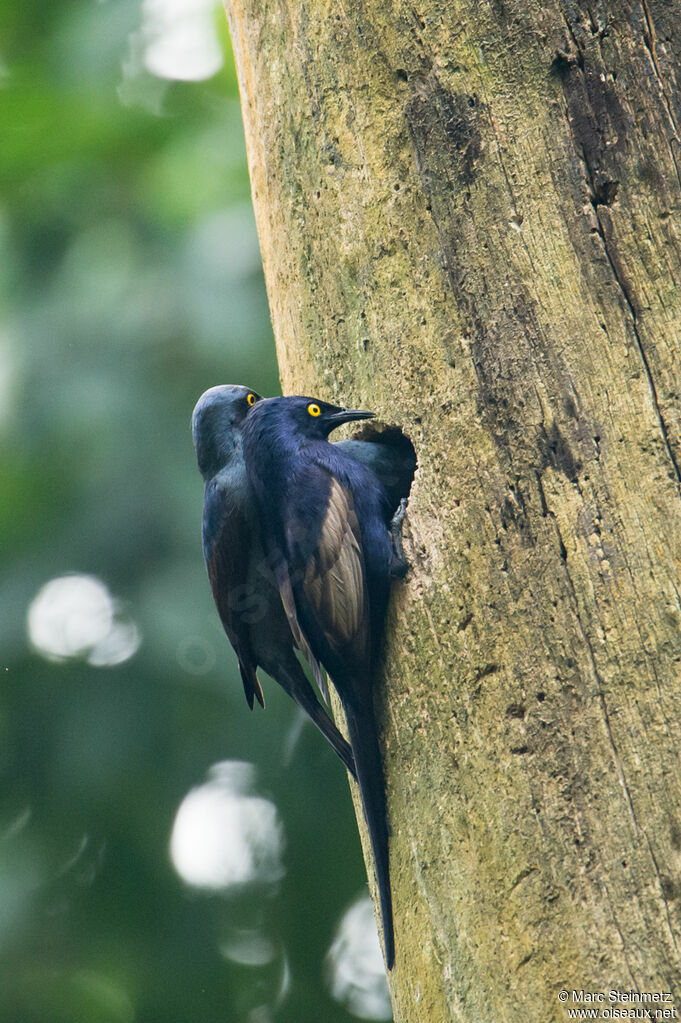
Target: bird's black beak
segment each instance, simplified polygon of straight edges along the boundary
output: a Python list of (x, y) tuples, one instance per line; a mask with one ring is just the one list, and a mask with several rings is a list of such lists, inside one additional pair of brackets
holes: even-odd
[(337, 411), (326, 415), (325, 419), (330, 429), (334, 429), (344, 423), (354, 421), (369, 419), (375, 417), (375, 413), (366, 410), (348, 409), (340, 409)]

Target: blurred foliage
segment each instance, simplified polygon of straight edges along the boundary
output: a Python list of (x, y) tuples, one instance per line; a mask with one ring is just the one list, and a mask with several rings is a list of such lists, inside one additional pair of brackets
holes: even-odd
[[(0, 11), (0, 435), (2, 442), (0, 621), (2, 687), (0, 695), (0, 1015), (2, 1023), (284, 1021), (338, 1023), (355, 1018), (330, 997), (324, 962), (341, 914), (366, 883), (344, 772), (322, 740), (271, 682), (266, 688), (267, 710), (248, 713), (231, 652), (212, 605), (200, 549), (201, 486), (188, 429), (191, 410), (201, 391), (216, 383), (244, 383), (267, 395), (278, 392), (277, 373), (250, 199), (237, 89), (222, 12), (211, 12), (226, 57), (223, 69), (203, 82), (165, 81), (144, 69), (143, 6), (132, 0), (64, 0), (52, 6), (28, 0)], [(283, 880), (230, 893), (199, 894), (181, 880), (169, 859), (169, 841), (178, 806), (215, 763), (228, 759), (255, 762), (259, 792), (275, 802), (286, 836)], [(82, 655), (54, 662), (30, 648), (26, 611), (45, 582), (74, 571), (99, 577), (141, 631), (140, 650), (123, 664), (95, 668)], [(277, 955), (246, 964), (224, 952), (240, 929), (263, 931)]]

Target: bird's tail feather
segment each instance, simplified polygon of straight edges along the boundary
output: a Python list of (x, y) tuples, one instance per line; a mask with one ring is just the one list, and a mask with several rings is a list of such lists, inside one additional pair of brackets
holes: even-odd
[(265, 706), (263, 692), (254, 667), (245, 665), (243, 661), (239, 657), (239, 666), (245, 695), (250, 709), (253, 710), (255, 697), (263, 709)]
[(315, 701), (313, 705), (304, 707), (316, 726), (329, 742), (350, 773), (357, 782), (358, 778), (357, 771), (351, 746), (348, 744), (320, 704)]
[(383, 928), (384, 949), (387, 968), (391, 970), (394, 962), (394, 934), (389, 866), (389, 833), (384, 776), (373, 707), (370, 702), (357, 711), (353, 706), (344, 705), (349, 738), (357, 771), (358, 782), (373, 855)]
[(281, 664), (277, 665), (275, 678), (310, 718), (327, 740), (353, 777), (357, 781), (357, 772), (351, 748), (334, 723), (317, 699), (311, 686), (294, 656), (292, 655), (292, 664), (285, 666)]

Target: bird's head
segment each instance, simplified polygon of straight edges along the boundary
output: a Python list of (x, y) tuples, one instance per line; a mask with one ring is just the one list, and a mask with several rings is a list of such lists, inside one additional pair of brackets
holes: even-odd
[(268, 399), (259, 406), (257, 418), (262, 420), (269, 419), (278, 430), (302, 438), (315, 440), (324, 439), (337, 427), (347, 422), (373, 418), (375, 414), (367, 410), (349, 409), (333, 405), (316, 398), (301, 396), (288, 396), (280, 398)]
[(205, 479), (209, 479), (228, 463), (235, 452), (240, 449), (240, 434), (243, 423), (250, 410), (262, 397), (247, 387), (236, 385), (220, 385), (211, 388), (202, 394), (195, 407), (192, 416), (192, 432), (200, 472)]

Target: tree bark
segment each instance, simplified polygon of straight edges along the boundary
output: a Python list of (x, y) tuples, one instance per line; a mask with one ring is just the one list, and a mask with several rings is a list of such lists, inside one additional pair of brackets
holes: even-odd
[(412, 570), (392, 599), (384, 677), (378, 680), (390, 814), (397, 959), (390, 981), (397, 1021), (565, 1021), (574, 990), (681, 992), (681, 578), (681, 289), (680, 3), (616, 0), (605, 6), (519, 0), (325, 3), (314, 0), (227, 0), (242, 97), (254, 202), (284, 389), (375, 409), (384, 423), (399, 424), (415, 445), (419, 462), (405, 529)]

